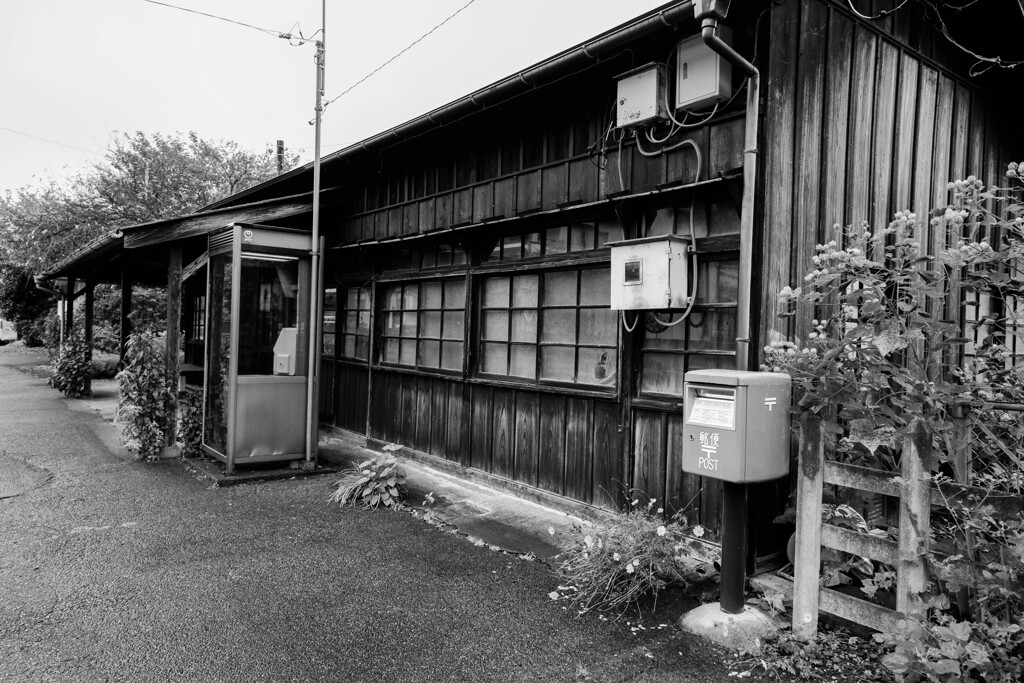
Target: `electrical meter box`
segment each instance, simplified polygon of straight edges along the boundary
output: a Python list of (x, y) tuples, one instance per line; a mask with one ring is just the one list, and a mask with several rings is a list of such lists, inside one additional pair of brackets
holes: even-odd
[(790, 456), (790, 416), (791, 378), (787, 374), (763, 372), (709, 369), (686, 372), (684, 385), (685, 415), (683, 438), (682, 467), (684, 472), (735, 483), (761, 482), (777, 479), (789, 474)]
[(295, 363), (297, 352), (298, 329), (294, 327), (287, 327), (282, 329), (273, 348), (274, 358), (274, 365), (273, 367), (275, 375), (295, 375)]
[[(676, 109), (700, 109), (728, 99), (732, 94), (732, 67), (728, 61), (705, 44), (701, 36), (697, 35), (682, 41), (678, 44), (676, 53), (675, 104)], [(718, 35), (726, 44), (731, 44), (731, 30), (724, 26), (718, 25)]]
[(667, 78), (665, 66), (655, 63), (650, 63), (617, 76), (616, 125), (621, 128), (630, 126), (641, 125), (665, 116)]
[(688, 269), (690, 241), (685, 237), (674, 235), (657, 236), (609, 243), (611, 250), (611, 277), (610, 308), (616, 310), (645, 310), (684, 309), (688, 304)]

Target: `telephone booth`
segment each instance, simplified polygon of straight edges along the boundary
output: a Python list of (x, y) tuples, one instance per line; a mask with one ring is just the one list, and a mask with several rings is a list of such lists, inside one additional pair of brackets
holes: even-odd
[(256, 225), (234, 224), (208, 238), (206, 335), (202, 446), (209, 455), (225, 463), (227, 473), (233, 473), (237, 465), (274, 461), (290, 461), (304, 458), (307, 416), (308, 324), (310, 314), (311, 242), (310, 233)]

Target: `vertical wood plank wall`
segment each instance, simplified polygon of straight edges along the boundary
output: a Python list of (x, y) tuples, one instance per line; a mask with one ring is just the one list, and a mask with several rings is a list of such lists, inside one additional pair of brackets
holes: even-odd
[[(946, 50), (907, 18), (915, 9), (868, 25), (836, 3), (825, 0), (792, 0), (773, 6), (762, 27), (762, 111), (754, 276), (754, 346), (807, 333), (811, 315), (783, 324), (774, 316), (776, 295), (783, 286), (799, 284), (818, 243), (842, 237), (832, 226), (869, 222), (875, 230), (885, 226), (897, 210), (908, 208), (921, 213), (944, 200), (946, 181), (973, 172), (989, 182), (1005, 164), (992, 114), (970, 83), (955, 78), (940, 67)], [(691, 520), (715, 530), (719, 527), (721, 484), (681, 473), (680, 448), (683, 415), (678, 401), (638, 397), (634, 379), (623, 377), (620, 392), (606, 397), (484, 381), (335, 362), (333, 367), (334, 424), (577, 501), (610, 507), (621, 505), (623, 489), (641, 489), (670, 509), (687, 509)], [(603, 164), (593, 164), (587, 141), (600, 140), (607, 126), (608, 100), (615, 95), (609, 73), (569, 80), (523, 104), (492, 108), (480, 122), (458, 123), (420, 139), (371, 155), (365, 166), (347, 169), (353, 178), (366, 178), (335, 232), (338, 245), (368, 244), (459, 228), (471, 237), (515, 230), (519, 219), (550, 212), (629, 199), (635, 206), (658, 207), (660, 193), (694, 179), (696, 157), (685, 147), (654, 159), (640, 155), (632, 141), (608, 146)], [(731, 115), (688, 133), (704, 159), (703, 179), (731, 174), (742, 165), (744, 118)], [(708, 234), (737, 233), (738, 223), (731, 206), (714, 204), (695, 221)], [(545, 149), (556, 138), (565, 144), (552, 159), (527, 162), (527, 145)], [(561, 133), (569, 112), (575, 117), (567, 143)], [(535, 110), (554, 112), (545, 124), (533, 122)], [(934, 235), (920, 240), (936, 248)]]
[[(618, 394), (600, 398), (445, 377), (432, 377), (381, 367), (359, 368), (337, 363), (335, 425), (363, 433), (366, 408), (353, 399), (369, 386), (369, 438), (396, 444), (571, 499), (609, 508), (623, 507), (626, 492), (636, 489), (654, 498), (669, 511), (689, 507), (689, 518), (716, 531), (720, 516), (721, 484), (681, 472), (680, 453), (683, 414), (675, 399), (658, 408), (658, 400), (648, 400), (643, 408), (622, 413), (624, 394), (634, 389), (625, 385)], [(494, 230), (495, 219), (512, 219), (566, 206), (598, 202), (625, 189), (628, 193), (656, 193), (666, 187), (695, 180), (696, 155), (684, 148), (660, 157), (644, 157), (630, 141), (609, 150), (608, 162), (601, 167), (584, 158), (571, 158), (437, 193), (428, 197), (405, 199), (403, 212), (386, 206), (360, 212), (343, 221), (343, 239), (352, 242), (380, 239), (410, 230), (423, 233), (457, 227), (460, 215), (471, 224), (468, 230)], [(703, 180), (733, 172), (742, 165), (743, 118), (732, 116), (687, 133), (701, 149)], [(698, 214), (698, 226), (720, 238), (738, 232), (738, 222), (733, 205), (723, 206), (719, 197), (701, 197), (708, 205), (707, 215)], [(418, 215), (415, 226), (400, 216)], [(598, 131), (602, 124), (595, 119), (589, 126)]]
[[(866, 23), (855, 18), (840, 4), (816, 0), (792, 0), (772, 9), (772, 54), (767, 75), (762, 143), (764, 165), (763, 264), (759, 334), (761, 345), (794, 334), (801, 339), (809, 330), (809, 317), (797, 319), (795, 331), (775, 316), (777, 292), (785, 285), (798, 286), (810, 268), (815, 244), (842, 237), (833, 227), (869, 223), (873, 231), (884, 228), (897, 210), (914, 210), (928, 231), (927, 211), (947, 201), (946, 182), (974, 173), (988, 184), (996, 183), (1014, 151), (1001, 148), (991, 110), (971, 84), (949, 74), (940, 66), (951, 59), (948, 48), (913, 25), (912, 11), (900, 11), (878, 22)], [(920, 241), (932, 253), (942, 245), (943, 236), (924, 233)], [(775, 40), (776, 32), (782, 37), (796, 35), (797, 41)]]

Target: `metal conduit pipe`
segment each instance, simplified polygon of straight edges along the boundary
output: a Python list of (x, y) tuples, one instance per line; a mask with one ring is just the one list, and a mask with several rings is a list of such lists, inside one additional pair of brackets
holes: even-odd
[[(755, 195), (755, 184), (757, 168), (757, 152), (759, 89), (759, 72), (754, 66), (719, 38), (716, 31), (719, 21), (725, 18), (731, 0), (698, 0), (695, 4), (695, 16), (701, 22), (702, 42), (748, 76), (744, 150), (744, 182), (741, 206), (740, 233), (740, 249), (737, 302), (736, 370), (750, 370), (750, 317)], [(737, 614), (743, 611), (747, 551), (748, 491), (746, 484), (724, 481), (723, 485), (721, 535), (720, 609), (725, 613)]]
[(728, 0), (700, 0), (694, 4), (695, 17), (701, 22), (701, 34), (704, 43), (748, 77), (743, 166), (744, 182), (741, 205), (739, 270), (738, 275), (736, 346), (736, 369), (741, 370), (751, 370), (750, 347), (750, 315), (756, 178), (758, 153), (757, 148), (759, 125), (759, 71), (755, 66), (722, 40), (717, 33), (718, 22), (725, 18), (729, 4)]

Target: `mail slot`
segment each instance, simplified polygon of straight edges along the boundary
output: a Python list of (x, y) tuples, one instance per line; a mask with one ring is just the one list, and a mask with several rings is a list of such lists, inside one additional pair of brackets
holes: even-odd
[(684, 379), (685, 415), (683, 438), (682, 468), (684, 472), (737, 483), (769, 481), (788, 475), (790, 459), (790, 417), (791, 378), (787, 374), (744, 371), (711, 369), (687, 372)]

